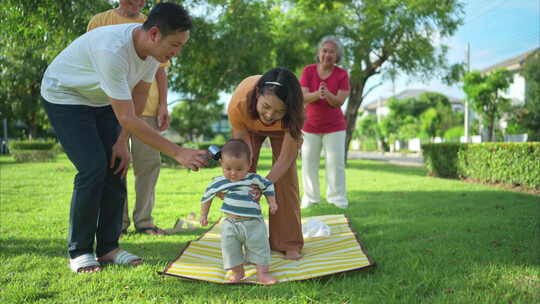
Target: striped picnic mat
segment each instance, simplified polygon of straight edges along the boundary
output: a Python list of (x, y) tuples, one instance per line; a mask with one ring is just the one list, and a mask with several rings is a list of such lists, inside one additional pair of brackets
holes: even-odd
[[(304, 223), (313, 218), (325, 223), (330, 227), (331, 235), (327, 237), (319, 237), (305, 238), (302, 252), (304, 256), (300, 261), (285, 260), (282, 253), (273, 251), (270, 268), (271, 274), (281, 282), (297, 280), (302, 280), (330, 275), (350, 271), (363, 269), (375, 265), (374, 261), (370, 259), (361, 245), (358, 237), (351, 227), (348, 218), (343, 215), (325, 215), (305, 218), (301, 221)], [(164, 274), (189, 279), (221, 283), (227, 283), (227, 279), (232, 273), (223, 269), (220, 241), (220, 225), (216, 224), (206, 233), (197, 240), (190, 242), (175, 260), (169, 264), (161, 274)], [(245, 277), (241, 282), (258, 284), (254, 265), (246, 265), (245, 270)]]

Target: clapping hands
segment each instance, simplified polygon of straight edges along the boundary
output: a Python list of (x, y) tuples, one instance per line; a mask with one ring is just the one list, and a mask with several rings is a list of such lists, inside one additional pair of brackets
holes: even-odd
[(320, 99), (326, 99), (328, 94), (328, 91), (327, 86), (325, 82), (321, 82), (319, 88), (318, 92), (319, 92)]

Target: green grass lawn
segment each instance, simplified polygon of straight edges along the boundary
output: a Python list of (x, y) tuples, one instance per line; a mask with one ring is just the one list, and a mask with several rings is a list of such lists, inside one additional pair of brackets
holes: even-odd
[[(205, 230), (201, 229), (171, 236), (155, 237), (131, 232), (121, 240), (121, 247), (145, 258), (145, 265), (135, 268), (111, 266), (96, 274), (73, 274), (67, 266), (66, 240), (70, 200), (75, 169), (63, 154), (55, 163), (14, 163), (10, 157), (0, 157), (0, 303), (308, 303), (540, 303), (540, 197), (491, 187), (452, 180), (427, 177), (424, 168), (401, 167), (378, 162), (354, 160), (348, 162), (347, 181), (350, 209), (341, 210), (324, 203), (303, 211), (303, 216), (346, 213), (377, 266), (369, 270), (337, 275), (322, 279), (285, 283), (269, 287), (245, 285), (222, 285), (190, 281), (156, 274), (178, 255), (187, 242), (196, 238)], [(154, 215), (156, 224), (164, 228), (171, 228), (177, 219), (199, 211), (199, 200), (211, 177), (222, 174), (218, 168), (189, 173), (186, 169), (163, 168), (157, 188), (157, 199)], [(262, 157), (260, 173), (266, 173), (270, 166), (270, 157), (267, 151)], [(212, 223), (219, 218), (219, 204), (213, 204), (209, 219)], [(129, 181), (130, 204), (134, 201), (131, 171)], [(325, 176), (321, 170), (321, 182)]]

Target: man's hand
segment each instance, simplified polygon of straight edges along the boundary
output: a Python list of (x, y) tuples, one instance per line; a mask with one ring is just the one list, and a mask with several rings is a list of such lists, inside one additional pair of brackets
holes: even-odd
[(160, 105), (158, 108), (158, 112), (157, 119), (158, 127), (159, 131), (164, 131), (168, 129), (169, 125), (169, 120), (170, 118), (168, 112), (167, 106), (165, 104), (164, 106)]
[(209, 152), (205, 150), (199, 150), (179, 147), (180, 149), (175, 156), (175, 160), (181, 164), (185, 167), (194, 171), (198, 171), (199, 168), (205, 167), (207, 163), (210, 158)]
[(122, 178), (126, 177), (129, 167), (130, 157), (130, 153), (128, 147), (127, 142), (123, 140), (117, 140), (112, 147), (112, 153), (110, 161), (110, 168), (114, 168), (118, 158), (120, 161), (118, 165), (114, 171), (114, 175), (120, 173)]

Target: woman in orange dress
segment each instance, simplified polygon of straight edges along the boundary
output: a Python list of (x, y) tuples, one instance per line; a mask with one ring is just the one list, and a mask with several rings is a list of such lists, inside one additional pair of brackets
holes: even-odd
[(266, 177), (274, 183), (278, 208), (276, 213), (269, 216), (270, 245), (272, 250), (283, 252), (286, 259), (296, 260), (302, 258), (301, 251), (303, 244), (299, 198), (299, 187), (296, 164), (298, 150), (302, 141), (301, 129), (303, 125), (303, 96), (299, 82), (295, 75), (285, 68), (278, 67), (268, 71), (263, 75), (250, 76), (242, 81), (235, 90), (228, 108), (228, 117), (232, 127), (232, 137), (242, 139), (249, 145), (252, 152), (252, 165), (249, 172), (255, 172), (262, 144), (267, 137), (271, 140), (273, 166)]

